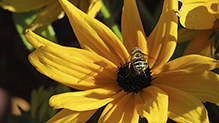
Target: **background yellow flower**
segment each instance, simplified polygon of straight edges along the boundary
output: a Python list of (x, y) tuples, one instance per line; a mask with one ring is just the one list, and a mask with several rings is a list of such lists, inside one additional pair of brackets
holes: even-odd
[(181, 42), (185, 41), (185, 37), (187, 37), (186, 40), (193, 40), (189, 44), (185, 50), (184, 55), (191, 54), (199, 54), (210, 57), (214, 57), (215, 49), (216, 51), (215, 47), (217, 48), (217, 46), (215, 46), (215, 33), (217, 34), (219, 28), (217, 19), (219, 18), (218, 11), (218, 0), (178, 0), (183, 3), (182, 4), (182, 8), (180, 10), (180, 22), (182, 26), (186, 28), (187, 29), (181, 29), (179, 32), (179, 41)]
[[(25, 29), (29, 28), (30, 29), (39, 33), (47, 28), (47, 26), (57, 19), (61, 19), (64, 15), (64, 13), (58, 1), (56, 0), (3, 0), (1, 1), (0, 2), (0, 6), (3, 8), (8, 10), (12, 12), (18, 12), (18, 13), (31, 11), (33, 10), (42, 9), (32, 23), (27, 27)], [(74, 5), (78, 7), (83, 11), (87, 13), (94, 18), (100, 9), (102, 4), (101, 0), (70, 0)]]

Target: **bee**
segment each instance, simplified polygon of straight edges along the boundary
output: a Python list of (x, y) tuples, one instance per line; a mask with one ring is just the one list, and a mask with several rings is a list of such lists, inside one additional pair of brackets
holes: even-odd
[(129, 65), (129, 68), (131, 68), (131, 64), (133, 66), (134, 70), (138, 72), (140, 74), (143, 72), (145, 75), (145, 70), (149, 67), (145, 60), (146, 60), (145, 55), (141, 49), (137, 47), (135, 47), (132, 51), (131, 53)]
[(118, 67), (117, 75), (117, 77), (116, 81), (117, 81), (119, 86), (126, 92), (135, 92), (136, 94), (142, 89), (151, 85), (152, 78), (149, 65), (146, 63), (147, 57), (146, 57), (147, 55), (143, 53), (143, 52), (140, 48), (136, 47), (132, 50), (132, 51), (130, 55), (127, 59), (124, 64), (122, 64), (120, 65), (122, 66)]

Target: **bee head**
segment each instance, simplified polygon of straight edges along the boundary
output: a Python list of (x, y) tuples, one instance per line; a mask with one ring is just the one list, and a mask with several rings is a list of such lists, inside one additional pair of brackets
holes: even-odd
[(131, 55), (132, 53), (132, 55), (138, 52), (143, 54), (143, 52), (140, 48), (136, 47), (132, 50)]
[(140, 59), (144, 59), (144, 54), (142, 50), (140, 48), (136, 47), (132, 50), (131, 57), (131, 61), (134, 61)]

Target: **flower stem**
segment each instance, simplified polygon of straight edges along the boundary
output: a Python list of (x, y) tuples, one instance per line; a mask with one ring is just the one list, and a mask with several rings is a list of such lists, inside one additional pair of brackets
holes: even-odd
[(112, 19), (110, 14), (105, 5), (103, 4), (100, 11), (103, 15), (105, 19), (105, 22), (117, 36), (121, 41), (122, 43), (123, 41), (122, 40), (122, 36), (121, 32), (118, 27), (114, 22), (113, 19)]

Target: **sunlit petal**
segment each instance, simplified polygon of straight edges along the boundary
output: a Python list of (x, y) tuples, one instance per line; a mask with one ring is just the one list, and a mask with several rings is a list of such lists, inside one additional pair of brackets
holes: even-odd
[(149, 59), (148, 63), (151, 69), (152, 68), (154, 70), (162, 66), (169, 60), (172, 55), (174, 51), (176, 46), (177, 38), (178, 21), (177, 17), (174, 11), (178, 10), (178, 1), (176, 0), (165, 0), (164, 3), (162, 13), (158, 22), (155, 28), (148, 38), (147, 43)]
[(179, 58), (173, 60), (166, 64), (161, 68), (156, 70), (157, 71), (153, 71), (153, 75), (156, 76), (166, 75), (168, 73), (172, 75), (180, 75), (187, 74), (202, 73), (206, 71), (207, 70), (212, 70), (219, 66), (219, 61), (216, 60), (208, 57), (194, 54), (193, 55), (189, 55), (183, 56)]
[(213, 58), (214, 52), (215, 52), (214, 45), (215, 37), (209, 37), (212, 35), (213, 31), (214, 30), (208, 30), (204, 31), (197, 36), (196, 36), (194, 40), (192, 40), (186, 48), (185, 53), (184, 51), (184, 55), (193, 54), (198, 54), (206, 56)]
[(83, 49), (86, 49), (94, 52), (100, 55), (105, 57), (114, 63), (119, 67), (120, 63), (124, 63), (126, 59), (129, 55), (125, 47), (124, 46), (114, 33), (106, 26), (102, 23), (95, 19), (89, 16), (78, 9), (72, 4), (66, 0), (59, 0), (63, 8), (67, 14), (70, 22), (80, 44)]
[(169, 98), (169, 118), (170, 118), (177, 122), (194, 123), (209, 123), (207, 111), (204, 106), (199, 99), (198, 99), (190, 94), (184, 92), (177, 89), (175, 89), (171, 87), (163, 85), (155, 85), (157, 86), (161, 89), (168, 94)]
[(145, 33), (142, 24), (141, 19), (139, 15), (138, 9), (136, 4), (136, 0), (124, 0), (124, 5), (122, 15), (122, 20), (121, 24), (122, 30), (123, 40), (124, 44), (129, 52), (130, 54), (134, 47), (138, 47), (142, 49), (144, 53), (146, 53), (147, 54), (146, 39)]
[(104, 58), (92, 52), (85, 50), (75, 48), (58, 46), (57, 47), (47, 46), (41, 46), (35, 51), (29, 55), (29, 60), (33, 66), (35, 66), (38, 71), (47, 76), (57, 81), (70, 87), (83, 90), (85, 89), (108, 86), (113, 86), (117, 84), (116, 80), (116, 76), (117, 66), (116, 66), (111, 62)]
[(49, 101), (50, 107), (51, 105), (54, 109), (58, 109), (63, 108), (72, 110), (77, 111), (84, 111), (97, 109), (103, 106), (112, 101), (123, 93), (119, 92), (121, 93), (118, 93), (121, 89), (117, 87), (106, 87), (104, 88), (90, 89), (90, 90), (75, 92), (68, 92), (52, 96)]
[(104, 122), (105, 123), (111, 123), (113, 122), (118, 123), (122, 122), (127, 123), (134, 123), (138, 122), (139, 118), (139, 114), (138, 116), (136, 109), (134, 107), (134, 102), (135, 94), (131, 93), (130, 93), (126, 95), (123, 95), (122, 99), (121, 97), (108, 104), (101, 115), (99, 121), (100, 123)]
[(154, 86), (150, 86), (144, 89), (140, 92), (143, 100), (144, 100), (144, 104), (138, 108), (138, 112), (140, 116), (145, 118), (147, 119), (149, 123), (163, 123), (167, 121), (168, 115), (168, 96), (165, 92)]
[(180, 0), (184, 3), (184, 7), (183, 5), (180, 12), (180, 23), (185, 27), (189, 29), (196, 29), (200, 30), (211, 29), (213, 26), (216, 19), (219, 18), (217, 6), (218, 6), (218, 0)]
[(207, 71), (203, 73), (193, 74), (192, 73), (188, 74), (177, 75), (173, 76), (175, 74), (167, 74), (164, 76), (157, 77), (153, 82), (154, 83), (165, 85), (167, 85), (184, 91), (189, 93), (193, 95), (203, 102), (210, 101), (208, 102), (217, 103), (215, 104), (219, 105), (219, 88), (218, 90), (219, 84), (219, 75), (209, 71)]
[(74, 111), (66, 109), (63, 109), (55, 115), (50, 119), (46, 122), (49, 123), (85, 123), (96, 111), (97, 110), (93, 110), (81, 112)]

